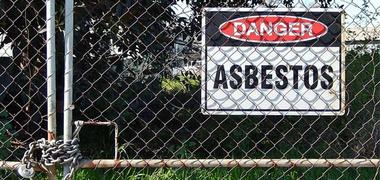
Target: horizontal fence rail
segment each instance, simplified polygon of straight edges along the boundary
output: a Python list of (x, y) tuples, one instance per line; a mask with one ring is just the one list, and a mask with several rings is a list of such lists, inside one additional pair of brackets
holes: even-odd
[[(95, 159), (93, 160), (84, 160), (79, 164), (79, 168), (91, 169), (102, 168), (126, 168), (130, 167), (137, 168), (195, 168), (199, 167), (206, 168), (219, 168), (217, 167), (230, 168), (238, 167), (247, 168), (280, 167), (284, 168), (305, 167), (321, 168), (334, 167), (369, 167), (376, 168), (380, 167), (380, 159), (129, 159), (131, 160), (123, 159), (118, 160), (110, 159)], [(20, 162), (8, 162), (0, 162), (2, 164), (1, 169), (14, 170), (20, 165)], [(43, 171), (42, 167), (35, 167), (35, 171)]]
[(129, 167), (142, 168), (148, 167), (159, 168), (165, 167), (172, 168), (198, 168), (196, 167), (211, 168), (222, 167), (226, 168), (241, 167), (245, 168), (266, 167), (281, 167), (285, 168), (302, 167), (372, 167), (380, 167), (380, 160), (376, 159), (162, 159), (164, 160), (156, 159), (149, 159), (145, 160), (143, 159), (121, 160), (91, 160), (85, 161), (81, 163), (80, 167), (85, 168), (125, 168)]

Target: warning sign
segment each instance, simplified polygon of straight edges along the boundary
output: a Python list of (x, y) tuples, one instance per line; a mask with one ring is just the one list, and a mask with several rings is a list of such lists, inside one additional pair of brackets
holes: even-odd
[(202, 57), (202, 110), (203, 114), (238, 115), (344, 115), (344, 60), (342, 44), (342, 14), (340, 9), (298, 9), (278, 8), (274, 9), (260, 8), (206, 8), (203, 13), (202, 28), (202, 42), (203, 46)]

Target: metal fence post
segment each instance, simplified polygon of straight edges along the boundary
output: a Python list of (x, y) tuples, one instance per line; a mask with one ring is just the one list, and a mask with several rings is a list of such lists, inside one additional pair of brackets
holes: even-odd
[[(65, 58), (64, 91), (64, 141), (69, 141), (72, 137), (72, 120), (73, 98), (73, 91), (72, 87), (73, 81), (73, 0), (65, 0), (65, 30), (64, 34), (65, 46)], [(70, 172), (69, 165), (64, 165), (64, 177)]]
[[(47, 31), (46, 35), (47, 53), (47, 91), (48, 125), (48, 142), (52, 141), (56, 139), (56, 71), (55, 64), (56, 66), (55, 55), (56, 52), (55, 47), (55, 0), (46, 0), (46, 19)], [(55, 179), (55, 169), (53, 166), (50, 170), (51, 174), (49, 174), (49, 179)]]
[(55, 79), (56, 81), (55, 54), (55, 0), (46, 0), (46, 9), (47, 33), (46, 37), (47, 41), (47, 87), (48, 87), (47, 91), (48, 97), (47, 95), (48, 103), (47, 101), (48, 107), (48, 140), (50, 141), (56, 139), (56, 84)]

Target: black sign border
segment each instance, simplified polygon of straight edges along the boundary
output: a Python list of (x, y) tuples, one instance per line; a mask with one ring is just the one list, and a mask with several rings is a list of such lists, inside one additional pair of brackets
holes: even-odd
[[(205, 95), (204, 110), (217, 112), (224, 111), (237, 112), (241, 111), (262, 112), (297, 112), (301, 111), (304, 112), (340, 112), (342, 109), (342, 92), (342, 80), (342, 61), (343, 51), (342, 46), (343, 45), (339, 46), (339, 64), (340, 62), (339, 69), (339, 92), (340, 90), (339, 99), (339, 109), (209, 109), (207, 106), (207, 95), (208, 97), (207, 85), (207, 43), (203, 42), (202, 43), (204, 46), (204, 53), (205, 69), (204, 74), (205, 72)], [(202, 35), (202, 42), (205, 34), (205, 24), (202, 24), (203, 28)], [(229, 11), (238, 11), (239, 8), (227, 8), (232, 10)], [(213, 9), (215, 8), (207, 8), (203, 10), (206, 12), (210, 12), (206, 10)], [(342, 43), (343, 43), (342, 39), (342, 35), (340, 38), (341, 42)], [(275, 12), (275, 9), (272, 9), (271, 12)], [(304, 8), (305, 12), (308, 10)], [(276, 47), (282, 47), (277, 45)], [(303, 114), (298, 114), (301, 115)]]

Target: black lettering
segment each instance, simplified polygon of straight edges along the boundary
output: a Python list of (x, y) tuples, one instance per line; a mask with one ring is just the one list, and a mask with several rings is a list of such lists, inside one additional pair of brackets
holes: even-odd
[[(257, 73), (258, 73), (257, 67), (253, 65), (246, 65), (245, 68), (245, 88), (248, 89), (253, 89), (257, 87), (258, 83)], [(252, 70), (252, 74), (251, 72)]]
[(262, 82), (261, 83), (262, 89), (272, 89), (273, 87), (273, 85), (269, 83), (268, 85), (267, 81), (268, 79), (272, 79), (272, 75), (271, 74), (267, 74), (267, 70), (272, 70), (273, 68), (273, 66), (269, 65), (263, 65), (261, 71), (261, 78)]
[(275, 83), (277, 88), (280, 89), (285, 89), (288, 85), (288, 81), (287, 77), (283, 74), (281, 73), (281, 69), (284, 73), (288, 72), (287, 67), (284, 65), (279, 65), (276, 69), (276, 73), (277, 77), (283, 81), (282, 85), (280, 81), (276, 81)]
[(215, 77), (215, 79), (213, 88), (216, 89), (218, 89), (220, 84), (222, 84), (223, 88), (223, 89), (227, 89), (228, 87), (226, 79), (226, 73), (225, 75), (224, 65), (217, 65), (216, 79)]
[(293, 70), (293, 87), (294, 89), (298, 89), (298, 83), (299, 79), (298, 81), (299, 75), (299, 70), (302, 70), (302, 66), (294, 65), (296, 66), (290, 66), (290, 69)]
[[(318, 82), (318, 71), (316, 67), (312, 65), (308, 65), (308, 67), (307, 65), (304, 71), (304, 79), (305, 87), (309, 89), (314, 89), (317, 87), (318, 83), (317, 80)], [(312, 71), (312, 76), (313, 76), (312, 80), (312, 84), (310, 84), (310, 71)]]
[(232, 67), (231, 65), (230, 71), (232, 78), (233, 78), (237, 81), (231, 80), (230, 83), (231, 88), (235, 89), (239, 89), (242, 85), (242, 77), (240, 77), (237, 73), (236, 75), (236, 71), (241, 72), (242, 72), (242, 68), (238, 65), (233, 65)]
[(329, 72), (329, 73), (333, 73), (333, 71), (332, 67), (328, 65), (324, 65), (321, 69), (321, 73), (322, 77), (327, 81), (321, 81), (321, 87), (324, 89), (331, 89), (333, 85), (333, 78), (327, 73), (326, 72), (327, 69)]

